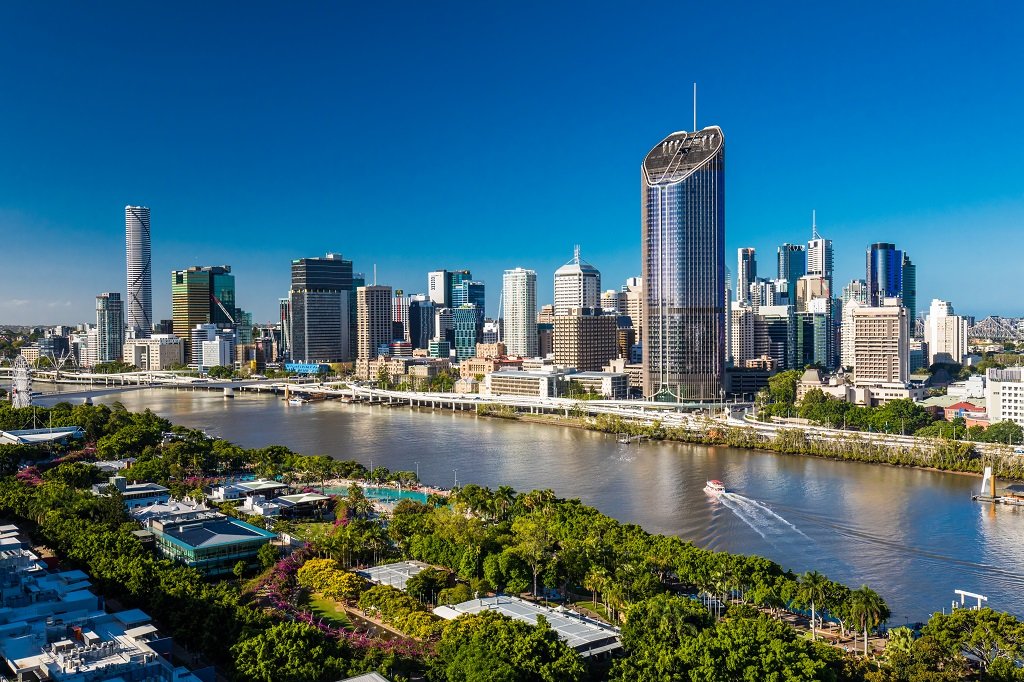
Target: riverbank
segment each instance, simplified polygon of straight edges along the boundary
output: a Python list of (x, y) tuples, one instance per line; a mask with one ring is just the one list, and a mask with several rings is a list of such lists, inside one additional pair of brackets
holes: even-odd
[(727, 446), (780, 454), (814, 457), (836, 461), (853, 461), (980, 477), (985, 466), (992, 466), (997, 477), (1004, 480), (1024, 481), (1024, 457), (1009, 455), (999, 458), (978, 456), (970, 442), (937, 439), (923, 446), (899, 446), (882, 444), (868, 440), (855, 432), (848, 433), (844, 438), (830, 441), (809, 438), (806, 431), (798, 427), (781, 430), (775, 437), (769, 437), (753, 430), (712, 422), (702, 431), (648, 424), (616, 417), (567, 417), (550, 414), (513, 414), (481, 411), (477, 416), (581, 429), (603, 433), (642, 436), (647, 440), (716, 446)]

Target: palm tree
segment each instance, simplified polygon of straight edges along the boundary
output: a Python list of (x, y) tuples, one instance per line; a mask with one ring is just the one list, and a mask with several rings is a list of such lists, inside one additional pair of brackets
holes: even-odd
[(864, 656), (868, 657), (868, 630), (877, 626), (889, 618), (890, 611), (884, 599), (874, 591), (865, 585), (850, 593), (850, 608), (852, 620), (858, 624), (864, 635)]
[(812, 639), (816, 641), (816, 605), (823, 603), (826, 597), (826, 592), (828, 581), (826, 577), (816, 571), (808, 571), (800, 577), (797, 593), (798, 599), (805, 603), (809, 603), (811, 607), (811, 621)]

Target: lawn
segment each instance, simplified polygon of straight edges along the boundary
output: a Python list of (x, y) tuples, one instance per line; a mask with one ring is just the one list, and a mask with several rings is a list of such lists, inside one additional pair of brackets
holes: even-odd
[(335, 627), (351, 628), (351, 623), (347, 616), (338, 603), (322, 597), (318, 595), (311, 595), (309, 598), (308, 606), (315, 617)]
[(295, 524), (294, 536), (308, 542), (314, 541), (330, 535), (334, 529), (332, 522), (303, 522)]

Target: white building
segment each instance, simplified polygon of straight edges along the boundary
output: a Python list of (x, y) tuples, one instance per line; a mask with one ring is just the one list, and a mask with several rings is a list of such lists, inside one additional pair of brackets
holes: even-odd
[(573, 259), (555, 271), (554, 278), (554, 315), (566, 315), (571, 309), (584, 307), (593, 308), (599, 307), (601, 302), (600, 273), (595, 267), (581, 259), (579, 246), (575, 246)]
[(127, 303), (126, 319), (127, 325), (136, 337), (149, 337), (152, 327), (152, 286), (151, 253), (150, 211), (148, 207), (127, 205), (125, 209), (126, 229)]
[(1024, 427), (1024, 368), (1019, 367), (1006, 369), (988, 369), (986, 375), (986, 382), (985, 395), (987, 411), (991, 425), (1006, 420), (1012, 421)]
[(637, 345), (642, 343), (645, 312), (644, 290), (643, 279), (640, 277), (633, 277), (626, 280), (624, 291), (626, 295), (626, 313), (631, 318), (632, 326), (635, 332)]
[(925, 339), (928, 350), (928, 364), (932, 365), (936, 363), (962, 363), (964, 356), (967, 352), (967, 318), (955, 315), (952, 304), (938, 299), (933, 299), (925, 323)]
[(234, 361), (233, 345), (229, 340), (222, 337), (218, 337), (213, 340), (203, 341), (201, 345), (201, 367), (206, 368), (210, 368), (218, 366), (231, 367)]
[(729, 353), (735, 367), (744, 367), (747, 361), (756, 357), (755, 348), (755, 309), (748, 303), (734, 300), (731, 304), (730, 319), (730, 344)]
[(526, 357), (535, 357), (538, 352), (536, 285), (536, 272), (521, 268), (503, 271), (503, 340), (506, 345), (508, 354)]
[(176, 364), (184, 364), (184, 343), (182, 339), (170, 334), (160, 334), (145, 338), (126, 339), (123, 349), (123, 361), (144, 370), (165, 370)]

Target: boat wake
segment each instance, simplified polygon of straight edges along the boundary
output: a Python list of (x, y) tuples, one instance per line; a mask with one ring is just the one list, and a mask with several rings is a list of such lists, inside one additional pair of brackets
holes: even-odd
[(792, 523), (777, 513), (764, 503), (733, 492), (724, 492), (717, 497), (732, 513), (764, 539), (768, 540), (772, 536), (779, 537), (793, 532), (807, 539), (811, 539)]

